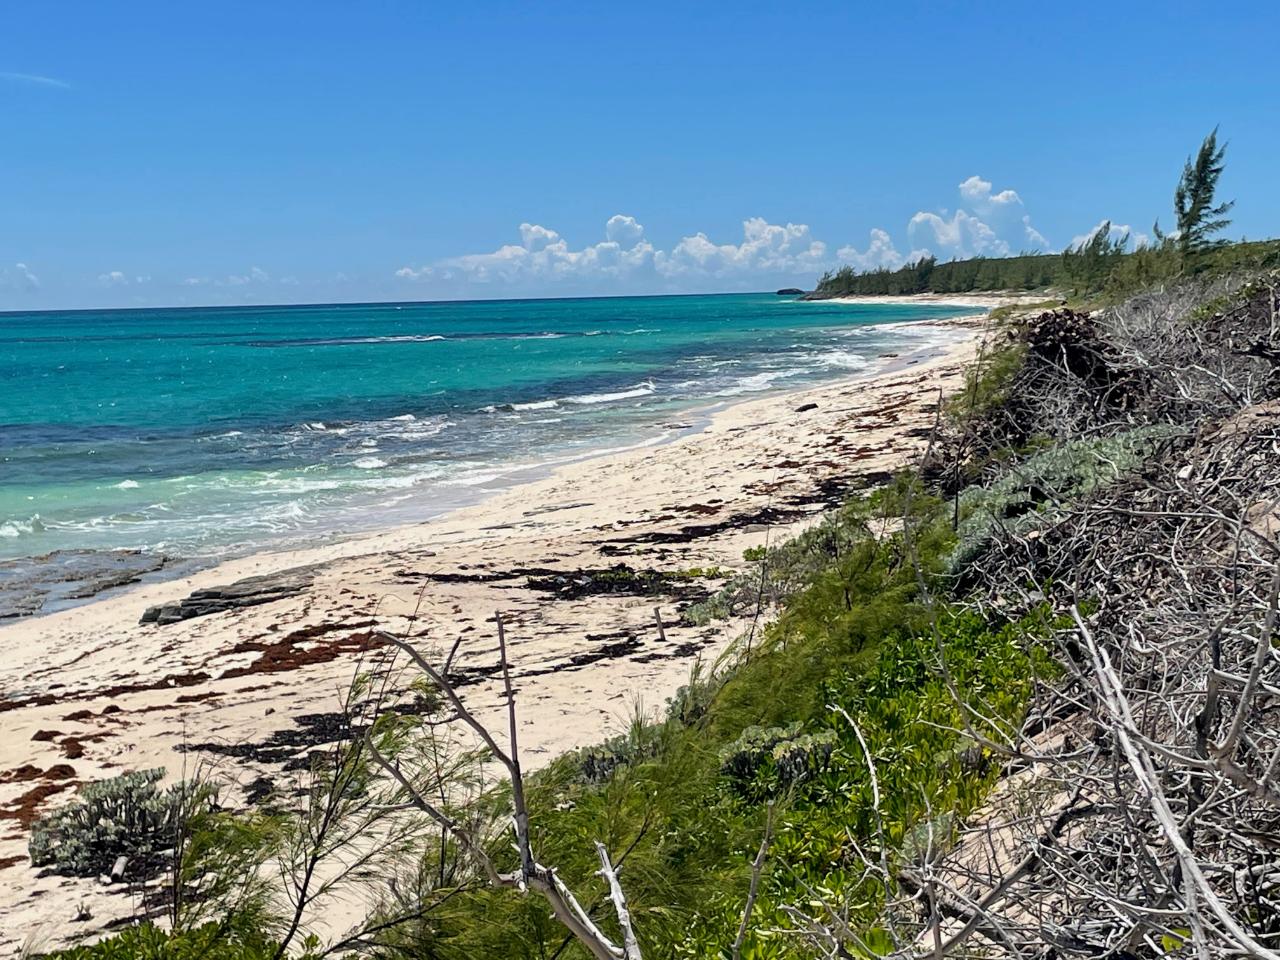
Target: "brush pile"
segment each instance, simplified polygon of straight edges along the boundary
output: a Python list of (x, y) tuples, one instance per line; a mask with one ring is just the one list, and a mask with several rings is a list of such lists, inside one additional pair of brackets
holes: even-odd
[[(986, 482), (965, 492), (962, 526), (981, 526), (956, 573), (973, 603), (1013, 615), (1047, 602), (1064, 620), (1055, 642), (1062, 675), (1041, 678), (1035, 701), (1018, 737), (1000, 737), (977, 709), (970, 711), (969, 735), (1005, 761), (1007, 774), (986, 810), (961, 832), (947, 855), (924, 867), (929, 889), (916, 885), (898, 904), (897, 921), (924, 933), (915, 948), (972, 956), (1159, 956), (1179, 950), (1203, 957), (1280, 956), (1280, 520), (1280, 398), (1277, 277), (1245, 284), (1152, 293), (1091, 316), (1062, 309), (1026, 321), (1008, 336), (1024, 360), (986, 410), (978, 407), (937, 447), (932, 473), (945, 481), (947, 457), (968, 456)], [(1033, 451), (1048, 443), (1057, 459), (1074, 458), (1072, 469), (1037, 467)]]

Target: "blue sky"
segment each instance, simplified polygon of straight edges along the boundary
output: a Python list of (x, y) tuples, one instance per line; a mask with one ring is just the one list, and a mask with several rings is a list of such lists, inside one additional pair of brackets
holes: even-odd
[(1146, 234), (1157, 215), (1168, 226), (1172, 191), (1183, 159), (1216, 123), (1230, 143), (1223, 193), (1238, 200), (1232, 234), (1260, 237), (1280, 234), (1280, 75), (1273, 56), (1280, 15), (1275, 4), (963, 4), (741, 3), (547, 4), (323, 3), (50, 3), (9, 5), (0, 37), (0, 109), (6, 134), (0, 156), (0, 309), (712, 291), (810, 284), (827, 266), (893, 264), (926, 248), (941, 257), (1068, 244), (1107, 218)]

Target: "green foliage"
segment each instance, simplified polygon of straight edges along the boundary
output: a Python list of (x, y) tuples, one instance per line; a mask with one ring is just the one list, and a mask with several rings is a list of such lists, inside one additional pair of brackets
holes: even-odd
[(971, 420), (984, 418), (993, 410), (1004, 405), (1011, 387), (1025, 360), (1027, 347), (1023, 341), (1011, 340), (1001, 345), (985, 348), (978, 358), (965, 369), (965, 388), (945, 401), (945, 410), (952, 421), (961, 425)]
[[(875, 916), (886, 892), (866, 882), (854, 851), (884, 849), (891, 861), (915, 856), (922, 825), (932, 817), (945, 836), (951, 822), (980, 802), (995, 775), (983, 752), (962, 733), (964, 716), (940, 675), (943, 655), (962, 698), (974, 698), (998, 727), (983, 732), (996, 737), (1017, 723), (1042, 659), (1036, 641), (1046, 627), (1039, 617), (1015, 625), (933, 607), (920, 596), (921, 582), (937, 584), (953, 541), (944, 506), (906, 478), (886, 489), (851, 502), (823, 528), (771, 549), (761, 559), (781, 610), (777, 620), (717, 674), (697, 670), (658, 723), (644, 724), (638, 717), (626, 735), (554, 762), (527, 783), (535, 850), (587, 904), (608, 904), (591, 846), (599, 838), (617, 861), (647, 958), (720, 958), (736, 932), (769, 802), (775, 804), (775, 849), (763, 882), (744, 956), (759, 960), (798, 956), (796, 942), (767, 932), (788, 924), (780, 905), (808, 902), (805, 884), (860, 903), (856, 915), (874, 941)], [(566, 935), (538, 901), (480, 887), (463, 891), (431, 918), (430, 947), (414, 946), (421, 957), (533, 960), (558, 953)], [(852, 728), (831, 706), (839, 706), (857, 720), (880, 776), (885, 834), (877, 837), (867, 762)], [(510, 867), (510, 841), (499, 833), (490, 847), (501, 868)], [(559, 956), (583, 960), (581, 949), (571, 942)], [(609, 912), (602, 906), (596, 915), (610, 928)], [(500, 795), (492, 812), (502, 817)]]
[[(996, 738), (1017, 723), (1042, 659), (1036, 642), (1046, 626), (1038, 619), (1012, 624), (951, 610), (921, 593), (939, 591), (954, 539), (944, 505), (906, 476), (887, 488), (853, 500), (820, 526), (757, 557), (760, 568), (746, 572), (776, 600), (777, 618), (715, 670), (697, 668), (657, 722), (638, 711), (626, 733), (594, 748), (560, 757), (526, 781), (534, 850), (615, 935), (592, 843), (604, 842), (620, 871), (647, 958), (721, 958), (736, 932), (769, 804), (774, 809), (774, 850), (763, 878), (744, 958), (771, 960), (799, 956), (797, 941), (769, 933), (789, 924), (781, 905), (811, 902), (810, 888), (852, 905), (850, 915), (869, 943), (880, 942), (876, 916), (887, 891), (865, 879), (858, 850), (904, 863), (919, 855), (925, 824), (941, 839), (982, 798), (994, 775), (983, 751), (963, 732), (965, 715), (942, 678), (943, 657), (957, 692), (995, 726), (983, 733)], [(452, 844), (417, 839), (418, 875), (405, 874), (368, 923), (379, 924), (377, 954), (452, 960), (585, 960), (540, 900), (474, 882), (465, 853)], [(186, 959), (189, 944), (199, 944), (216, 906), (226, 910), (208, 957), (253, 960), (287, 937), (292, 926), (273, 913), (271, 892), (253, 884), (265, 863), (294, 863), (300, 828), (281, 813), (230, 816), (209, 810), (195, 819), (182, 874), (199, 894), (173, 938), (145, 928), (120, 934), (84, 960), (143, 954)], [(500, 871), (516, 865), (504, 825), (511, 809), (508, 788), (499, 784), (474, 804), (450, 808), (477, 828)], [(380, 748), (408, 769), (428, 769), (435, 755), (410, 716), (387, 715), (376, 729)], [(357, 826), (375, 794), (358, 764), (340, 805), (354, 805)], [(333, 791), (329, 774), (319, 774), (298, 821), (305, 827)], [(872, 802), (867, 757), (846, 713), (857, 725), (875, 766), (881, 794), (879, 816)], [(389, 923), (415, 902), (426, 905), (415, 918)], [(465, 794), (471, 782), (445, 777)]]
[[(48, 960), (273, 960), (278, 946), (269, 940), (252, 934), (245, 938), (229, 937), (223, 925), (212, 922), (193, 930), (170, 934), (149, 923), (127, 928), (92, 945), (79, 946), (43, 956)], [(312, 954), (302, 953), (297, 960), (304, 960)]]
[(933, 257), (926, 257), (894, 270), (883, 267), (861, 273), (849, 266), (825, 274), (818, 282), (816, 292), (825, 296), (866, 295), (898, 296), (925, 293), (941, 293), (948, 294), (999, 290), (1018, 292), (1042, 289), (1061, 284), (1062, 277), (1059, 257), (1054, 254), (1023, 254), (999, 259), (982, 257), (939, 263)]
[(1159, 442), (1176, 434), (1175, 429), (1165, 425), (1150, 425), (1108, 437), (1073, 441), (1056, 445), (1014, 466), (988, 487), (971, 486), (960, 497), (960, 522), (957, 545), (948, 560), (948, 569), (956, 574), (983, 552), (997, 530), (1003, 528), (1022, 534), (1045, 522), (1047, 514), (1060, 503), (1074, 501), (1116, 481), (1140, 466)]
[(596, 745), (578, 750), (577, 757), (583, 780), (588, 783), (601, 783), (608, 780), (615, 770), (622, 766), (636, 763), (654, 756), (658, 748), (658, 739), (653, 726), (647, 723), (638, 705), (636, 711), (626, 732)]
[(752, 548), (744, 552), (744, 557), (752, 566), (729, 578), (719, 591), (707, 600), (689, 607), (687, 615), (696, 625), (760, 610), (764, 612), (787, 604), (792, 597), (809, 586), (836, 561), (850, 568), (880, 569), (875, 559), (880, 550), (873, 528), (895, 520), (903, 500), (912, 484), (904, 475), (888, 488), (854, 500), (829, 513), (818, 523), (794, 537), (770, 548)]
[[(1129, 234), (1111, 237), (1112, 223), (1105, 221), (1082, 242), (1057, 254), (1026, 253), (1005, 258), (976, 258), (939, 263), (931, 255), (893, 270), (882, 268), (860, 272), (849, 266), (822, 275), (814, 291), (818, 296), (944, 294), (978, 291), (1007, 291), (1054, 290), (1082, 295), (1104, 293), (1113, 297), (1190, 272), (1266, 269), (1280, 261), (1280, 242), (1232, 243), (1214, 237), (1232, 223), (1227, 217), (1235, 201), (1216, 202), (1216, 191), (1224, 167), (1225, 145), (1218, 145), (1216, 128), (1204, 140), (1194, 159), (1188, 157), (1175, 191), (1174, 206), (1177, 227), (1175, 235), (1166, 236), (1155, 222), (1156, 244), (1144, 244), (1129, 251)], [(1209, 260), (1204, 256), (1210, 252), (1221, 254)]]
[(802, 733), (802, 723), (794, 722), (785, 726), (768, 728), (757, 726), (747, 727), (736, 740), (721, 751), (721, 773), (728, 779), (739, 794), (745, 797), (762, 797), (775, 796), (823, 770), (837, 740), (833, 731), (823, 730), (808, 734)]
[(1174, 206), (1177, 226), (1176, 247), (1184, 256), (1196, 254), (1213, 247), (1222, 245), (1226, 241), (1210, 239), (1231, 224), (1226, 215), (1234, 205), (1234, 201), (1214, 204), (1217, 185), (1224, 168), (1225, 144), (1217, 146), (1217, 127), (1204, 139), (1194, 161), (1188, 157), (1175, 192)]
[(848, 266), (822, 276), (814, 292), (823, 297), (871, 295), (900, 296), (928, 293), (945, 294), (997, 291), (1016, 293), (1039, 291), (1093, 298), (1102, 293), (1106, 299), (1117, 299), (1148, 286), (1177, 278), (1189, 272), (1228, 273), (1268, 269), (1280, 264), (1280, 240), (1232, 243), (1206, 242), (1191, 257), (1176, 242), (1139, 246), (1127, 251), (1119, 239), (1113, 240), (1101, 229), (1081, 245), (1057, 254), (1026, 254), (1003, 258), (977, 258), (937, 264), (921, 282), (912, 263), (893, 271), (883, 268), (861, 273)]
[(56, 873), (74, 876), (93, 876), (110, 871), (118, 856), (128, 857), (128, 875), (135, 877), (152, 876), (164, 866), (164, 852), (174, 847), (187, 818), (210, 805), (214, 795), (210, 786), (183, 782), (162, 790), (158, 785), (164, 774), (163, 768), (130, 773), (84, 785), (77, 800), (38, 820), (32, 827), (29, 851), (33, 866), (52, 866)]
[(1061, 284), (1077, 294), (1094, 292), (1102, 289), (1126, 255), (1125, 250), (1129, 243), (1128, 231), (1115, 238), (1111, 237), (1112, 223), (1108, 220), (1102, 222), (1087, 238), (1074, 247), (1065, 249), (1061, 254)]

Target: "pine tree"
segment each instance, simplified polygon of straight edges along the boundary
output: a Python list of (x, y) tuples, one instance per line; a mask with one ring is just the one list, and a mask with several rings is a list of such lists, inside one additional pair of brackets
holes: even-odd
[[(1224, 216), (1234, 207), (1234, 200), (1214, 205), (1218, 181), (1223, 171), (1226, 145), (1217, 146), (1217, 127), (1204, 140), (1194, 160), (1188, 158), (1175, 192), (1174, 206), (1177, 225), (1176, 243), (1182, 254), (1192, 254), (1226, 243), (1221, 239), (1211, 239), (1212, 235), (1222, 230), (1232, 222)], [(1161, 233), (1157, 222), (1155, 229), (1157, 238), (1163, 241), (1167, 238)]]

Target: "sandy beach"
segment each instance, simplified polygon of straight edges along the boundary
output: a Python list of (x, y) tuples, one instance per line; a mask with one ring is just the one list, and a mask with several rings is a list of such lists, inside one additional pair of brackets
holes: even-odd
[[(177, 580), (147, 584), (79, 607), (0, 626), (0, 709), (6, 734), (0, 741), (0, 952), (53, 947), (90, 933), (133, 907), (127, 895), (95, 881), (38, 876), (26, 858), (28, 828), (34, 816), (73, 796), (78, 784), (132, 770), (163, 766), (176, 775), (185, 760), (213, 765), (247, 792), (261, 791), (326, 743), (325, 726), (357, 668), (389, 653), (373, 632), (379, 629), (409, 636), (425, 651), (440, 651), (461, 640), (455, 675), (466, 679), (465, 697), (480, 717), (493, 718), (502, 706), (496, 682), (487, 675), (497, 660), (492, 615), (502, 612), (517, 679), (523, 753), (528, 767), (621, 730), (637, 703), (657, 711), (699, 660), (712, 661), (743, 628), (742, 622), (697, 627), (681, 619), (682, 610), (722, 582), (697, 570), (741, 568), (744, 550), (802, 527), (854, 490), (877, 485), (921, 449), (929, 435), (939, 393), (956, 389), (977, 341), (980, 320), (946, 322), (955, 334), (947, 347), (893, 359), (880, 373), (742, 403), (717, 411), (701, 431), (673, 423), (676, 441), (559, 467), (554, 473), (437, 519), (305, 550), (251, 555)], [(656, 572), (644, 590), (601, 591), (593, 575), (621, 564), (634, 573)], [(70, 923), (80, 902), (91, 905), (92, 921)], [(929, 302), (989, 305), (982, 297)]]
[(816, 303), (847, 304), (898, 304), (907, 302), (921, 304), (932, 304), (942, 306), (975, 307), (989, 310), (1005, 306), (1041, 303), (1050, 298), (1045, 293), (1019, 294), (996, 292), (983, 292), (972, 294), (943, 294), (925, 293), (906, 296), (898, 295), (854, 295), (830, 297), (808, 301)]

